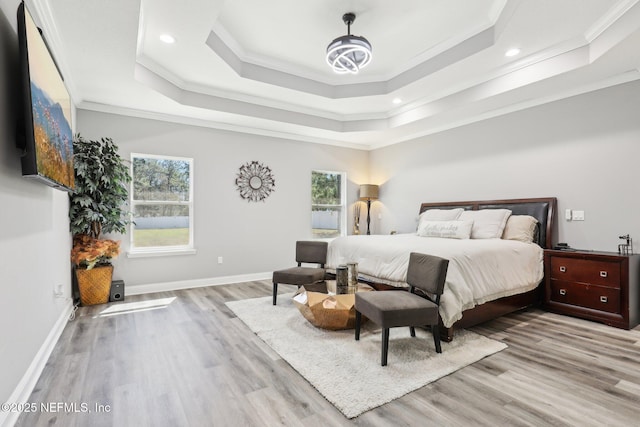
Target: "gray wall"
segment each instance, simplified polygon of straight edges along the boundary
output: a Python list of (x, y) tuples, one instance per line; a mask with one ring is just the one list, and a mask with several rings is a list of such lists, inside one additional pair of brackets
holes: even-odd
[[(0, 342), (0, 402), (7, 402), (64, 310), (66, 300), (53, 298), (54, 285), (62, 284), (66, 296), (70, 296), (70, 238), (67, 218), (68, 206), (67, 194), (21, 177), (20, 154), (15, 147), (15, 128), (20, 106), (18, 48), (16, 29), (16, 13), (19, 1), (0, 1), (0, 251), (0, 324), (2, 331)], [(0, 414), (0, 424), (4, 414)]]
[[(118, 145), (122, 156), (129, 159), (131, 152), (194, 158), (194, 215), (196, 255), (141, 258), (128, 258), (124, 254), (117, 259), (114, 275), (124, 279), (129, 293), (137, 285), (262, 273), (291, 266), (295, 258), (295, 240), (311, 238), (311, 197), (310, 193), (311, 171), (315, 169), (347, 172), (347, 199), (350, 210), (357, 197), (358, 185), (368, 182), (368, 153), (364, 151), (312, 144), (138, 118), (82, 110), (78, 110), (78, 131), (88, 138), (112, 137)], [(263, 202), (248, 202), (241, 199), (235, 185), (235, 179), (240, 166), (254, 159), (271, 167), (275, 180), (275, 191)], [(124, 252), (129, 248), (129, 236), (115, 236), (121, 240)], [(219, 256), (223, 256), (224, 264), (216, 263)], [(348, 215), (350, 228), (352, 223), (351, 215)]]
[[(509, 198), (554, 196), (558, 198), (558, 241), (564, 241), (577, 248), (615, 251), (619, 242), (618, 236), (629, 232), (636, 241), (636, 252), (640, 251), (640, 195), (637, 187), (640, 182), (640, 82), (632, 82), (459, 128), (414, 141), (372, 151), (370, 166), (372, 182), (381, 184), (380, 199), (372, 207), (384, 214), (380, 230), (385, 233), (390, 230), (415, 231), (419, 203), (427, 201), (485, 200)], [(568, 222), (563, 219), (565, 208), (585, 210), (585, 222)]]

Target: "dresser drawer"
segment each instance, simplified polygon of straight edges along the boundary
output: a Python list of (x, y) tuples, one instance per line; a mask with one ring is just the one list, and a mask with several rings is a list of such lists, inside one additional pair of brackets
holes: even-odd
[(619, 262), (611, 261), (580, 259), (558, 256), (552, 256), (550, 259), (550, 269), (549, 274), (551, 279), (556, 279), (565, 281), (576, 282), (599, 285), (618, 289), (620, 288), (621, 266)]
[(551, 279), (550, 293), (549, 297), (551, 301), (566, 304), (589, 308), (610, 313), (620, 313), (621, 309), (621, 299), (620, 290), (614, 288), (583, 283), (569, 282)]

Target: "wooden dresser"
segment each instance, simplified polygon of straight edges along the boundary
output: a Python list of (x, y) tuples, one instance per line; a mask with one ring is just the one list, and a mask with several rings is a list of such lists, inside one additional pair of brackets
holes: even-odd
[(544, 305), (550, 311), (600, 322), (620, 328), (630, 329), (638, 325), (640, 318), (640, 255), (622, 255), (606, 252), (545, 250), (544, 254), (545, 274), (545, 292)]

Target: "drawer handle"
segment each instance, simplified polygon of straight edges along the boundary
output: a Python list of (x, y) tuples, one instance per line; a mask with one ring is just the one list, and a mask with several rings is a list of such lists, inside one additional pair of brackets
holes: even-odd
[(566, 290), (564, 289), (560, 289), (559, 292), (559, 294), (564, 296), (565, 294), (566, 296)]
[(600, 302), (605, 303), (609, 302), (608, 301), (608, 297), (606, 296), (600, 296)]
[(600, 271), (600, 277), (606, 278), (608, 274), (607, 271)]
[(560, 272), (566, 272), (566, 267), (564, 266), (560, 266), (559, 268)]

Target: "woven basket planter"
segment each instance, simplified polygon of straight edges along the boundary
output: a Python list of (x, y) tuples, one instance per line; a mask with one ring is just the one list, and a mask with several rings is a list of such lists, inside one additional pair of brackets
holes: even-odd
[(109, 299), (113, 270), (113, 265), (96, 267), (90, 270), (80, 269), (76, 269), (76, 274), (80, 295), (80, 299), (83, 306), (101, 304), (107, 303)]

